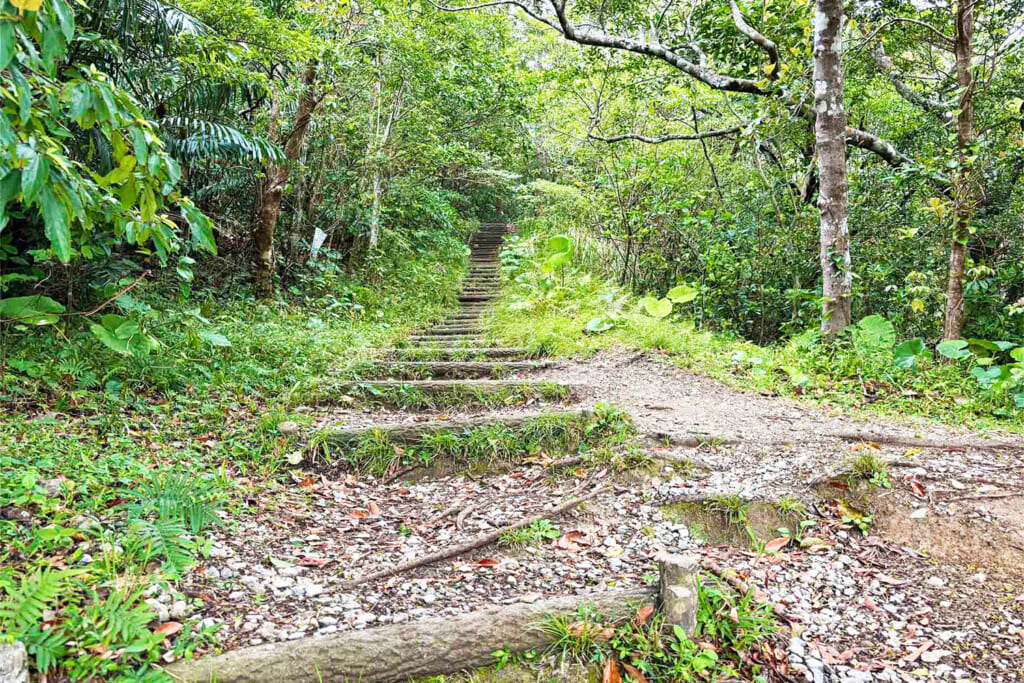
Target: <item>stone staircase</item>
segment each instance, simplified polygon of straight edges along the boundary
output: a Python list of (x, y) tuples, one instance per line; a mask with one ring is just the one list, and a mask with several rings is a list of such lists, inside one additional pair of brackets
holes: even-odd
[[(408, 346), (393, 349), (375, 363), (366, 379), (331, 384), (331, 389), (335, 395), (361, 396), (363, 405), (393, 406), (402, 410), (376, 412), (370, 423), (351, 413), (340, 417), (347, 418), (326, 427), (333, 432), (325, 441), (341, 447), (378, 435), (392, 443), (415, 443), (438, 431), (466, 431), (482, 427), (505, 426), (512, 430), (528, 429), (533, 420), (571, 420), (574, 415), (582, 418), (585, 412), (566, 405), (576, 396), (572, 386), (527, 377), (528, 373), (551, 366), (551, 362), (537, 358), (528, 348), (489, 345), (484, 324), (486, 313), (499, 294), (501, 283), (499, 253), (508, 227), (503, 223), (488, 223), (471, 237), (469, 266), (459, 297), (459, 308), (441, 322), (410, 335)], [(408, 405), (429, 406), (424, 414)], [(443, 406), (446, 410), (439, 414), (435, 409)]]

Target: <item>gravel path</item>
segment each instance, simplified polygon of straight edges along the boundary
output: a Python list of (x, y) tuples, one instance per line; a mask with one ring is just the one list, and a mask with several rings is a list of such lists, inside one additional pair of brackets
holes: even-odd
[[(791, 616), (787, 677), (814, 682), (1024, 681), (1024, 441), (941, 430), (929, 425), (903, 425), (833, 416), (784, 399), (742, 393), (646, 356), (605, 353), (582, 363), (563, 363), (530, 376), (582, 386), (580, 408), (608, 402), (629, 413), (644, 437), (650, 465), (619, 474), (599, 467), (551, 473), (545, 462), (558, 455), (525, 455), (505, 470), (447, 474), (395, 481), (338, 472), (293, 472), (291, 485), (264, 484), (223, 530), (212, 534), (209, 558), (172, 590), (151, 589), (151, 598), (167, 619), (191, 619), (218, 626), (219, 647), (226, 649), (332, 633), (574, 593), (621, 590), (645, 584), (657, 576), (655, 557), (664, 552), (699, 551), (736, 570), (771, 601), (787, 606)], [(463, 556), (350, 588), (346, 580), (400, 564), (551, 508), (602, 483), (610, 489), (580, 509), (554, 518), (526, 545), (492, 544)], [(792, 543), (778, 553), (757, 553), (744, 544), (745, 534), (721, 521), (714, 507), (733, 496), (762, 506), (748, 508), (750, 524), (766, 542), (781, 523), (803, 519), (802, 544)], [(343, 423), (348, 428), (496, 415), (493, 411), (402, 412), (312, 411), (314, 426)], [(889, 462), (888, 487), (850, 486), (830, 478), (866, 453)], [(871, 516), (867, 537), (857, 529), (853, 514)], [(509, 415), (543, 406), (507, 410)]]

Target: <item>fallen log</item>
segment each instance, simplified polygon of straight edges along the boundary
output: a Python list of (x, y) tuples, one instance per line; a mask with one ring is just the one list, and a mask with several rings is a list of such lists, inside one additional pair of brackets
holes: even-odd
[(651, 587), (564, 597), (473, 612), (452, 617), (434, 617), (408, 623), (246, 648), (192, 662), (179, 662), (165, 669), (174, 679), (183, 683), (320, 683), (324, 681), (358, 681), (362, 683), (397, 683), (487, 666), (494, 662), (492, 652), (503, 649), (515, 654), (546, 647), (555, 637), (537, 626), (546, 615), (574, 615), (581, 606), (588, 605), (609, 620), (630, 616), (637, 606), (654, 602), (657, 591)]

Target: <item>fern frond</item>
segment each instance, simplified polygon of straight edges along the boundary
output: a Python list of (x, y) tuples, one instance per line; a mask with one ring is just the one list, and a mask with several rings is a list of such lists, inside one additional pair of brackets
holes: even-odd
[(0, 625), (4, 625), (3, 630), (12, 630), (23, 631), (42, 621), (43, 613), (68, 587), (67, 580), (72, 572), (66, 571), (38, 570), (32, 574), (22, 576), (20, 584), (17, 588), (11, 587), (7, 588), (8, 600), (0, 604)]

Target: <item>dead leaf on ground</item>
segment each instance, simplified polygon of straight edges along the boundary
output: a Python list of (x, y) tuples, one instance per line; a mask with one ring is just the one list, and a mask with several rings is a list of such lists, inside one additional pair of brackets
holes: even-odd
[(604, 668), (602, 678), (602, 683), (621, 683), (622, 679), (617, 665), (615, 659), (608, 659)]
[(160, 635), (167, 637), (174, 635), (181, 631), (184, 627), (181, 623), (174, 621), (170, 621), (161, 625), (152, 632), (156, 635)]
[(483, 558), (476, 563), (480, 566), (489, 567), (497, 566), (501, 564), (500, 560), (492, 558)]
[(777, 552), (789, 544), (790, 540), (788, 537), (778, 537), (764, 544), (764, 549), (769, 552)]
[(640, 625), (646, 623), (652, 616), (655, 610), (654, 605), (645, 605), (638, 610), (635, 616), (635, 624)]
[(624, 662), (623, 665), (629, 677), (638, 683), (648, 683), (647, 680), (637, 668), (629, 664)]
[(926, 651), (933, 646), (934, 642), (933, 640), (926, 641), (919, 647), (907, 654), (903, 659), (906, 663), (913, 663)]
[(380, 515), (381, 511), (379, 507), (376, 503), (371, 501), (368, 505), (368, 509), (371, 515), (376, 516)]
[(310, 557), (304, 557), (299, 560), (298, 564), (299, 566), (314, 567), (322, 567), (332, 561), (330, 559)]
[(349, 513), (348, 517), (355, 519), (367, 519), (370, 515), (368, 512), (360, 510), (356, 510)]

